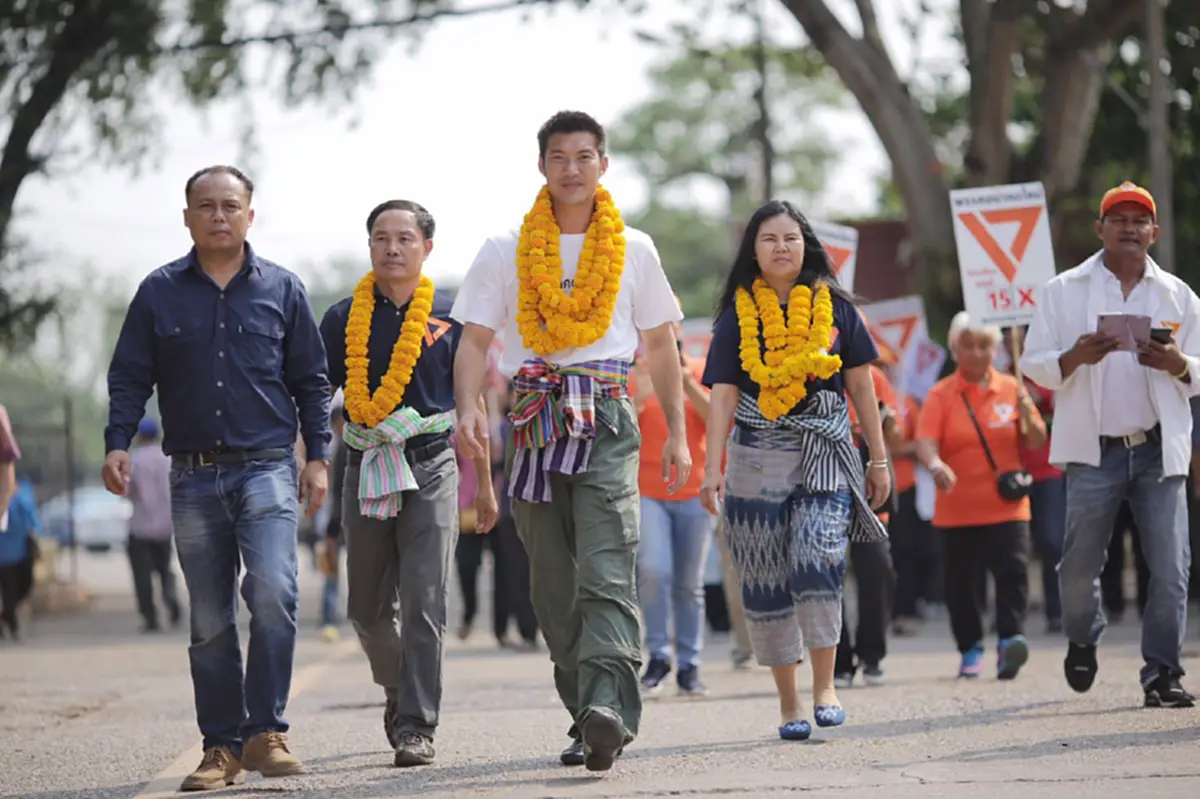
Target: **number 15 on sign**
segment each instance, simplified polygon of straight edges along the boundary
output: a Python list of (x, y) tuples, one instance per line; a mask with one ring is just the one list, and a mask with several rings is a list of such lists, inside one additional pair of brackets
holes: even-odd
[(1004, 313), (1014, 311), (1025, 313), (1032, 311), (1035, 307), (1035, 286), (995, 286), (987, 290), (987, 300), (990, 310), (995, 313)]

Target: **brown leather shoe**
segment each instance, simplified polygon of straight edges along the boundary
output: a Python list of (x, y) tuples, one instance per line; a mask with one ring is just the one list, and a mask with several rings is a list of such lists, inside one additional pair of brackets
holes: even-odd
[(215, 790), (243, 783), (246, 776), (241, 763), (227, 747), (215, 747), (205, 751), (201, 763), (194, 772), (186, 777), (181, 784), (180, 791), (185, 792)]
[(305, 771), (303, 764), (288, 750), (286, 734), (277, 732), (269, 732), (256, 735), (243, 746), (242, 765), (247, 771), (257, 771), (265, 777), (277, 777), (301, 774)]

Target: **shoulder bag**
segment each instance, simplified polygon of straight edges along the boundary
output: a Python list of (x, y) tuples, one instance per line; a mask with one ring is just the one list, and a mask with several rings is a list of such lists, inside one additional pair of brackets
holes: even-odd
[(976, 431), (988, 462), (996, 476), (998, 493), (1004, 499), (1011, 502), (1016, 502), (1028, 497), (1032, 490), (1033, 480), (1029, 472), (1023, 469), (1000, 473), (975, 413), (965, 392), (961, 392), (961, 397)]

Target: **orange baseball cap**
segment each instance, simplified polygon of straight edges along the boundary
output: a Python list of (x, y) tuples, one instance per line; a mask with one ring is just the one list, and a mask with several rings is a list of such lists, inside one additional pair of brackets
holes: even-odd
[(1099, 215), (1101, 220), (1114, 205), (1125, 202), (1138, 204), (1151, 212), (1152, 216), (1156, 219), (1157, 215), (1156, 204), (1151, 193), (1147, 190), (1127, 180), (1120, 185), (1109, 190), (1104, 195), (1100, 204)]

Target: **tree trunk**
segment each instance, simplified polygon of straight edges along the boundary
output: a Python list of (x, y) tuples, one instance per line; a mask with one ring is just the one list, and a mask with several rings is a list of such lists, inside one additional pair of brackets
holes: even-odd
[(1014, 80), (1013, 57), (1018, 47), (1021, 9), (1018, 2), (1003, 0), (990, 4), (985, 0), (961, 0), (961, 10), (970, 79), (969, 98), (970, 140), (965, 160), (966, 181), (969, 186), (984, 186), (1002, 184), (1009, 178), (1012, 161), (1012, 150), (1007, 127), (1012, 116)]
[(1016, 182), (1039, 180), (1044, 184), (1050, 216), (1052, 239), (1056, 245), (1062, 240), (1069, 215), (1060, 213), (1061, 203), (1078, 185), (1095, 121), (1104, 84), (1104, 74), (1099, 49), (1080, 51), (1052, 50), (1045, 66), (1045, 85), (1041, 95), (1041, 105), (1044, 114), (1041, 132), (1023, 162), (1015, 164), (1009, 180)]
[(923, 268), (938, 271), (952, 260), (955, 247), (948, 191), (941, 163), (934, 148), (933, 136), (922, 111), (916, 104), (897, 74), (885, 51), (850, 34), (822, 0), (784, 0), (785, 5), (805, 30), (810, 40), (856, 98), (880, 138), (893, 166), (895, 180), (904, 200), (911, 236)]
[(12, 214), (19, 189), (24, 180), (41, 168), (42, 160), (33, 152), (33, 141), (43, 124), (65, 95), (83, 65), (98, 52), (105, 42), (106, 34), (91, 14), (77, 10), (69, 18), (53, 47), (49, 62), (38, 78), (31, 82), (31, 89), (12, 116), (0, 163), (0, 259), (4, 256)]

